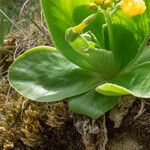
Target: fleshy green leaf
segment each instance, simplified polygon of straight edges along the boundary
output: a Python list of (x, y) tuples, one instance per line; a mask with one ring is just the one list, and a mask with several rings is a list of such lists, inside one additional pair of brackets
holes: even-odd
[(134, 58), (135, 58), (136, 54), (137, 54), (139, 45), (134, 36), (131, 31), (122, 26), (118, 24), (113, 24), (113, 31), (114, 37), (113, 35), (114, 47), (115, 51), (114, 52), (114, 56), (119, 69), (125, 68), (127, 64), (129, 64), (130, 61)]
[(148, 62), (149, 60), (150, 62), (150, 46), (148, 46), (148, 42), (150, 38), (150, 35), (148, 34), (142, 44), (141, 44), (135, 57), (127, 66), (125, 69), (128, 69), (136, 66), (137, 65)]
[(97, 91), (102, 94), (110, 96), (114, 96), (127, 95), (132, 94), (129, 90), (117, 84), (110, 83), (106, 83), (104, 84), (103, 84), (97, 87), (96, 90)]
[[(87, 9), (87, 4), (93, 1), (91, 0), (66, 0), (64, 5), (64, 0), (41, 0), (42, 7), (44, 12), (47, 23), (53, 39), (55, 43), (56, 48), (68, 59), (72, 62), (84, 68), (88, 68), (93, 69), (93, 68), (82, 56), (72, 49), (69, 45), (65, 40), (65, 33), (68, 28), (75, 26), (82, 22), (84, 18), (88, 17), (88, 14), (89, 16), (91, 12)], [(99, 31), (102, 29), (99, 29), (100, 24), (96, 23), (97, 24), (93, 23), (89, 29), (90, 30), (98, 35), (98, 39), (100, 39), (101, 34), (99, 34)], [(100, 18), (97, 22), (101, 23), (104, 18), (100, 17)]]
[(150, 46), (146, 46), (148, 47), (144, 47), (136, 57), (131, 63), (128, 67), (129, 68), (130, 68), (143, 63), (148, 62), (150, 61)]
[(94, 90), (92, 90), (90, 91), (85, 93), (71, 98), (71, 100), (69, 102), (69, 108), (74, 112), (79, 114), (86, 115), (94, 119), (96, 119), (112, 108), (117, 104), (118, 100), (118, 98), (113, 96), (114, 97), (109, 97), (98, 93)]
[(105, 79), (109, 79), (113, 77), (115, 74), (116, 76), (117, 71), (114, 60), (113, 53), (110, 51), (109, 51), (102, 49), (91, 49), (86, 53), (88, 54), (84, 56), (87, 61), (93, 66), (95, 66), (93, 67), (97, 69), (96, 70), (100, 72), (100, 73), (103, 77)]
[(61, 100), (65, 98), (77, 95), (85, 92), (93, 88), (98, 84), (99, 80), (99, 76), (97, 73), (87, 70), (80, 68), (77, 66), (71, 63), (54, 49), (55, 48), (43, 47), (38, 47), (30, 50), (25, 53), (18, 58), (9, 69), (9, 80), (11, 85), (20, 93), (26, 97), (27, 97), (33, 100), (45, 102), (49, 102)]
[(130, 94), (137, 97), (148, 98), (150, 98), (150, 61), (147, 62), (142, 64), (141, 64), (127, 70), (115, 79), (112, 82), (103, 84), (97, 87), (96, 90), (100, 93), (107, 95), (126, 95)]

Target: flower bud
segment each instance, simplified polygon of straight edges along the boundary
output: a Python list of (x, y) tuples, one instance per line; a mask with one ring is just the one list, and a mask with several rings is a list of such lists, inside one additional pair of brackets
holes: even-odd
[(74, 27), (73, 28), (74, 32), (79, 33), (83, 31), (83, 29), (88, 25), (84, 22), (83, 22), (78, 25)]
[(98, 6), (94, 3), (89, 3), (88, 5), (88, 9), (92, 11), (97, 11), (98, 10)]
[(72, 28), (67, 29), (65, 35), (65, 40), (70, 43), (71, 42), (75, 41), (80, 34), (74, 31), (75, 30), (71, 27)]
[(105, 0), (94, 0), (94, 2), (97, 6), (98, 5), (102, 4)]
[(112, 5), (112, 0), (94, 0), (94, 3), (99, 6), (103, 9), (106, 9)]
[(73, 28), (74, 32), (77, 33), (81, 33), (88, 25), (94, 21), (97, 15), (98, 14), (93, 14), (89, 16), (85, 19), (78, 25), (74, 27)]
[(145, 12), (146, 8), (145, 2), (142, 0), (122, 0), (120, 4), (121, 9), (124, 14), (128, 16), (135, 16), (141, 14), (143, 14)]

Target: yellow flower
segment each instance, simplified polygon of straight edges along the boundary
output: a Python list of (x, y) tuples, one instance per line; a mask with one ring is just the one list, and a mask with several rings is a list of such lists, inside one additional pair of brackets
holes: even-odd
[(146, 8), (145, 2), (142, 0), (122, 0), (120, 4), (121, 9), (124, 14), (128, 16), (133, 16), (137, 15), (142, 14), (145, 12)]

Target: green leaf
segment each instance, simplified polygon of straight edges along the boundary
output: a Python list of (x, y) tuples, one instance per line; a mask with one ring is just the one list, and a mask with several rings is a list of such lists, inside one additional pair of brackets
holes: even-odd
[(108, 83), (102, 84), (97, 87), (96, 90), (97, 91), (100, 93), (107, 95), (115, 96), (118, 95), (126, 95), (130, 94), (137, 97), (146, 98), (150, 98), (150, 61), (147, 62), (139, 65), (138, 65), (132, 68), (127, 70), (115, 79)]
[(148, 46), (148, 42), (150, 38), (150, 37), (149, 33), (144, 40), (143, 42), (138, 49), (137, 55), (135, 57), (127, 66), (125, 69), (125, 70), (136, 66), (137, 65), (144, 63), (148, 61), (150, 61), (150, 46)]
[(131, 31), (121, 25), (117, 24), (113, 24), (113, 32), (114, 36), (113, 34), (114, 47), (115, 51), (114, 52), (114, 57), (117, 65), (120, 70), (126, 67), (129, 62), (131, 62), (132, 59), (135, 58), (136, 55), (138, 51), (138, 47), (139, 47), (138, 43)]
[(145, 47), (140, 51), (139, 52), (135, 58), (134, 58), (127, 68), (131, 68), (137, 65), (150, 61), (150, 46), (146, 46), (148, 47)]
[[(84, 68), (94, 69), (93, 68), (80, 54), (79, 54), (75, 51), (71, 47), (65, 40), (65, 33), (68, 28), (75, 26), (82, 22), (84, 18), (89, 17), (87, 16), (91, 14), (90, 12), (87, 8), (87, 4), (93, 1), (91, 0), (66, 0), (64, 5), (64, 0), (41, 0), (41, 2), (45, 17), (46, 20), (53, 39), (55, 43), (56, 48), (68, 59), (75, 64)], [(94, 24), (93, 22), (92, 30), (91, 27), (88, 28), (97, 34), (100, 40), (100, 34), (98, 35), (99, 27), (99, 24)], [(102, 19), (104, 20), (104, 18), (103, 17), (100, 21), (99, 19), (98, 22), (101, 22)]]
[(105, 95), (110, 96), (114, 96), (127, 95), (132, 94), (130, 91), (122, 86), (121, 86), (116, 83), (117, 84), (111, 83), (107, 83), (103, 84), (97, 87), (96, 90), (98, 92)]
[(85, 56), (84, 56), (87, 61), (95, 68), (96, 68), (97, 71), (100, 72), (100, 73), (104, 79), (109, 79), (115, 76), (113, 75), (116, 75), (117, 71), (114, 60), (113, 53), (111, 51), (103, 50), (105, 49), (100, 49), (94, 48), (96, 49), (91, 49), (88, 51), (87, 52)]
[(71, 100), (69, 102), (69, 108), (74, 112), (78, 114), (80, 114), (88, 116), (94, 119), (96, 119), (112, 108), (117, 104), (118, 100), (118, 98), (116, 97), (109, 97), (98, 93), (94, 90), (92, 90), (90, 91), (85, 93), (78, 96), (77, 96), (70, 98)]
[(26, 97), (36, 101), (49, 102), (61, 100), (65, 98), (77, 95), (85, 92), (95, 87), (98, 83), (100, 79), (99, 75), (97, 73), (86, 70), (79, 67), (71, 63), (54, 49), (55, 48), (45, 47), (38, 47), (30, 50), (25, 53), (18, 58), (9, 69), (9, 80), (11, 85), (20, 93)]

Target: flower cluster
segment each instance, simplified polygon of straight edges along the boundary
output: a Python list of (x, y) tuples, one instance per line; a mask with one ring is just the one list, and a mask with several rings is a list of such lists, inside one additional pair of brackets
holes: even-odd
[(146, 8), (145, 2), (142, 0), (122, 0), (120, 4), (121, 9), (124, 14), (128, 16), (135, 16), (141, 14), (143, 14), (145, 12)]

